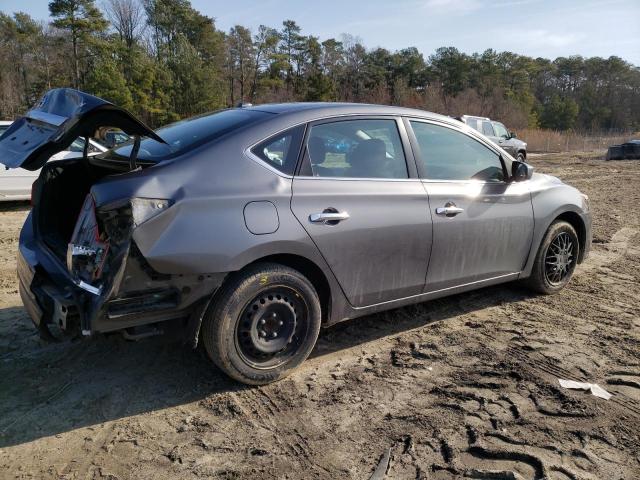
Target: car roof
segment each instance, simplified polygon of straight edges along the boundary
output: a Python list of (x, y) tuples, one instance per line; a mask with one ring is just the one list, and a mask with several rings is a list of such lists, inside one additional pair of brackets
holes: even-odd
[(437, 120), (453, 123), (458, 121), (450, 117), (422, 110), (395, 106), (358, 103), (334, 102), (294, 102), (290, 103), (279, 103), (255, 105), (240, 108), (278, 114), (295, 114), (304, 113), (311, 117), (330, 115), (346, 115), (350, 114), (369, 115), (391, 115), (412, 116)]
[(492, 121), (490, 118), (486, 117), (477, 116), (471, 115), (463, 115), (459, 118), (466, 119), (471, 119), (469, 118), (483, 120), (488, 121)]

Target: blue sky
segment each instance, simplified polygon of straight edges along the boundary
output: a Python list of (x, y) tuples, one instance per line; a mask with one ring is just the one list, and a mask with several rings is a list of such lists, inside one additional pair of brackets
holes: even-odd
[[(260, 24), (279, 27), (283, 19), (290, 18), (302, 26), (304, 34), (312, 34), (324, 39), (347, 33), (361, 38), (367, 47), (382, 46), (393, 50), (415, 45), (426, 57), (440, 46), (453, 46), (467, 53), (481, 52), (490, 47), (499, 51), (508, 50), (527, 55), (553, 58), (575, 54), (607, 57), (614, 54), (640, 67), (640, 0), (365, 0), (326, 0), (314, 1), (292, 0), (192, 0), (192, 5), (203, 13), (215, 18), (218, 28), (226, 30), (236, 24), (246, 25), (255, 31)], [(48, 15), (48, 0), (0, 0), (0, 10), (10, 13), (19, 9), (39, 19), (46, 19)]]

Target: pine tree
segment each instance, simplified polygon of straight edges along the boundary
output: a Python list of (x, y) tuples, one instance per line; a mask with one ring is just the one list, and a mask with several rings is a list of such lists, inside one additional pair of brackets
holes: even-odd
[(109, 26), (107, 22), (93, 0), (54, 0), (49, 3), (49, 10), (51, 15), (54, 19), (53, 26), (69, 33), (72, 45), (73, 69), (73, 79), (75, 88), (81, 88), (81, 75), (80, 68), (81, 54), (80, 49), (86, 46), (92, 36), (105, 30)]

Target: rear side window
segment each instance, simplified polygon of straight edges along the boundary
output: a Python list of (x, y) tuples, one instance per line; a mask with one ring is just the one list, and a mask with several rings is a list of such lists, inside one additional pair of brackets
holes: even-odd
[(468, 125), (472, 128), (478, 131), (481, 131), (481, 126), (480, 128), (478, 120), (474, 118), (469, 118), (471, 119), (467, 119), (467, 125)]
[[(271, 115), (270, 113), (247, 109), (229, 109), (190, 118), (161, 128), (155, 131), (166, 143), (161, 143), (149, 138), (142, 140), (137, 158), (150, 161), (159, 161), (176, 156), (217, 138), (231, 131), (248, 126)], [(132, 142), (112, 150), (114, 154), (128, 158), (132, 149)]]
[(307, 151), (312, 175), (318, 177), (375, 178), (399, 179), (408, 177), (405, 157), (396, 121), (392, 119), (361, 119), (325, 123), (312, 126), (307, 140)]
[(304, 124), (280, 133), (262, 142), (251, 149), (252, 153), (272, 167), (288, 175), (293, 175), (296, 165), (304, 132)]
[(426, 178), (434, 180), (477, 180), (491, 182), (497, 182), (504, 181), (504, 172), (499, 155), (469, 136), (455, 130), (445, 127), (422, 122), (410, 121), (411, 125), (419, 146), (419, 160), (422, 164), (421, 170)]

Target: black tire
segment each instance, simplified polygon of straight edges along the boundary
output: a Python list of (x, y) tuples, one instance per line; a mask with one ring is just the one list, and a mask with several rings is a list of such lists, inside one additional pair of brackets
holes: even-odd
[(564, 288), (569, 281), (575, 269), (580, 252), (579, 241), (575, 230), (572, 225), (565, 221), (558, 220), (551, 224), (542, 241), (536, 256), (531, 275), (525, 282), (528, 287), (540, 293), (547, 294), (556, 293)]
[(276, 381), (286, 376), (309, 356), (316, 342), (321, 324), (321, 307), (316, 290), (306, 277), (296, 270), (279, 264), (265, 263), (258, 264), (238, 273), (223, 286), (216, 296), (216, 300), (205, 315), (202, 326), (202, 339), (208, 355), (219, 368), (235, 380), (252, 385), (262, 385)]
[(521, 162), (526, 162), (526, 158), (524, 153), (522, 152), (518, 152), (517, 155), (517, 160)]

